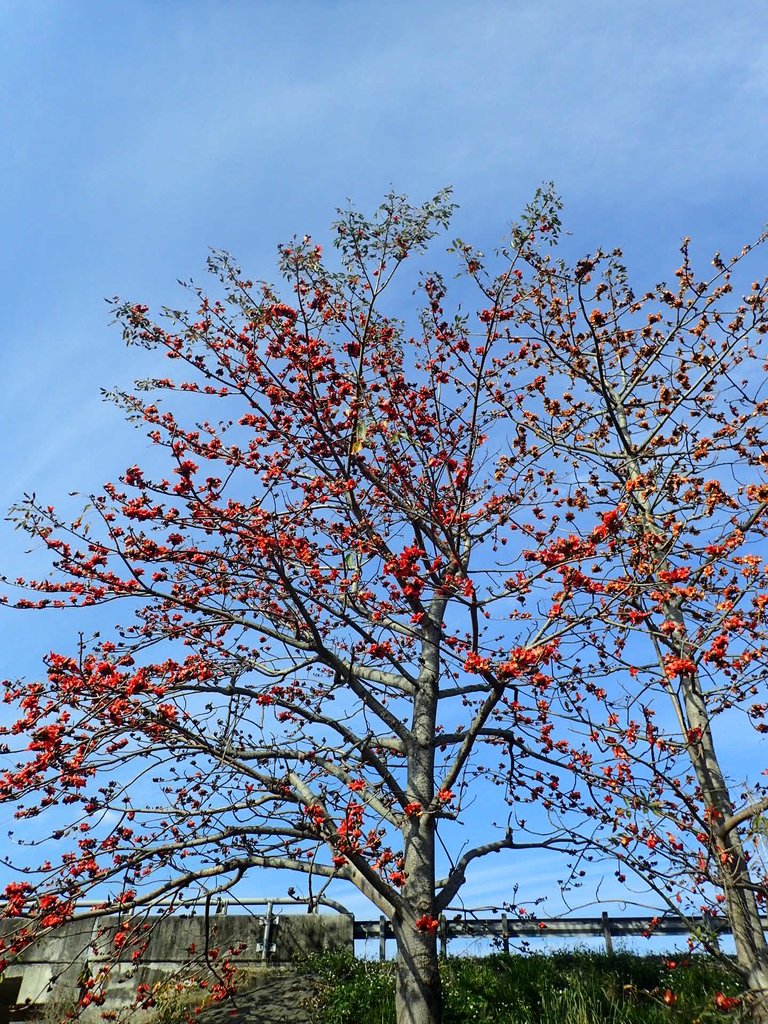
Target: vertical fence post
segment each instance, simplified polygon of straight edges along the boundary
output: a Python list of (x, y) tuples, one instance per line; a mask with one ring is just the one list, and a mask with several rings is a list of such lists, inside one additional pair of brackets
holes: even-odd
[(266, 965), (269, 961), (271, 956), (271, 952), (273, 925), (273, 905), (272, 901), (268, 901), (266, 915), (264, 919), (262, 951), (262, 962)]
[(448, 924), (445, 915), (441, 913), (439, 922), (440, 955), (443, 959), (447, 958), (448, 934)]
[(607, 912), (603, 911), (601, 917), (606, 950), (607, 955), (613, 955), (613, 943), (609, 917)]
[(379, 921), (379, 959), (383, 962), (386, 958), (387, 918), (385, 915), (381, 915)]
[(504, 954), (509, 955), (510, 948), (509, 939), (509, 932), (507, 914), (502, 912), (501, 916), (502, 932), (502, 946)]

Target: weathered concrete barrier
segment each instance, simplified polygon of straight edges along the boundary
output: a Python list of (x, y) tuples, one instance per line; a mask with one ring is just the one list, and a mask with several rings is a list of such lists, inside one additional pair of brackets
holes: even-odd
[[(353, 917), (344, 915), (267, 913), (259, 915), (241, 914), (87, 919), (68, 922), (23, 951), (7, 968), (0, 983), (0, 1024), (9, 1018), (11, 1006), (71, 1006), (83, 997), (97, 997), (85, 1016), (99, 1016), (105, 1009), (116, 1011), (131, 1006), (139, 986), (146, 986), (146, 993), (162, 993), (176, 978), (204, 977), (213, 986), (225, 976), (231, 963), (244, 978), (269, 965), (286, 965), (317, 952), (333, 949), (353, 949)], [(0, 936), (8, 942), (15, 928), (15, 921), (0, 921)]]

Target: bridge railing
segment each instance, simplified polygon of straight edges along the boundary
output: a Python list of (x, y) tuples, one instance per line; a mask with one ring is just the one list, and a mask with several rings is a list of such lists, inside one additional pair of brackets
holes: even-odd
[[(663, 916), (610, 916), (606, 910), (598, 916), (563, 917), (559, 918), (523, 917), (487, 908), (451, 908), (440, 917), (437, 934), (442, 955), (446, 955), (449, 941), (455, 939), (490, 939), (508, 954), (514, 940), (536, 938), (602, 938), (607, 954), (613, 954), (613, 938), (689, 935), (715, 946), (720, 936), (731, 935), (727, 918)], [(276, 907), (289, 906), (296, 908), (304, 906), (313, 914), (322, 908), (334, 911), (352, 920), (352, 936), (355, 941), (378, 940), (380, 960), (386, 958), (387, 942), (395, 938), (392, 924), (384, 914), (377, 919), (358, 919), (341, 903), (324, 897), (310, 901), (291, 897), (229, 898), (184, 903), (161, 901), (140, 909), (178, 912), (185, 916), (238, 914), (259, 907), (265, 908), (259, 917), (263, 926), (262, 959), (269, 962), (275, 931), (280, 915)], [(77, 909), (93, 909), (94, 903), (77, 901)], [(763, 917), (764, 927), (768, 917)]]
[[(543, 918), (522, 918), (504, 913), (491, 917), (475, 917), (472, 911), (462, 910), (458, 915), (441, 915), (438, 931), (441, 953), (446, 956), (449, 940), (459, 938), (496, 940), (503, 951), (509, 954), (511, 940), (550, 937), (565, 938), (601, 938), (609, 955), (614, 951), (613, 938), (664, 936), (706, 936), (709, 942), (716, 943), (719, 936), (732, 934), (727, 920), (701, 916), (684, 918), (668, 916), (610, 916), (606, 911), (595, 917)], [(383, 914), (378, 920), (354, 920), (353, 934), (356, 940), (379, 939), (379, 959), (386, 959), (386, 942), (395, 937), (391, 923)]]

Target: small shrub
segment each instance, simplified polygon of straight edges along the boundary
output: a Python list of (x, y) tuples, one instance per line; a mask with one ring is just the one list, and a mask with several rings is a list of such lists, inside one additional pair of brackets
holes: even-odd
[(314, 990), (306, 1004), (312, 1024), (387, 1024), (394, 1019), (394, 966), (390, 961), (385, 963), (358, 960), (349, 952), (330, 952), (312, 956), (303, 961), (300, 967), (301, 972), (313, 976)]
[[(733, 978), (724, 968), (703, 957), (640, 957), (625, 953), (610, 955), (580, 952), (518, 956), (497, 955), (481, 958), (457, 957), (443, 961), (444, 1024), (692, 1024), (713, 1024), (717, 1021), (736, 1023), (741, 1017), (738, 1007), (726, 1014), (715, 1001), (717, 993), (737, 995)], [(309, 1008), (313, 1024), (395, 1024), (394, 997), (394, 964), (356, 960), (351, 953), (331, 953), (310, 958), (301, 965), (302, 972), (313, 975), (317, 987)]]

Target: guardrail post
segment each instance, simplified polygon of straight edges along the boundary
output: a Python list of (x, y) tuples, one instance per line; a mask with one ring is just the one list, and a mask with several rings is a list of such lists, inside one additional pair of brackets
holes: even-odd
[(385, 915), (381, 915), (379, 921), (379, 959), (383, 962), (386, 958), (387, 918)]
[(504, 954), (509, 955), (510, 950), (508, 921), (506, 912), (501, 914), (502, 932), (502, 946)]
[(613, 955), (613, 943), (609, 917), (607, 912), (603, 911), (601, 917), (606, 950), (607, 955)]
[(264, 921), (263, 941), (262, 952), (262, 962), (266, 964), (269, 961), (272, 950), (271, 945), (273, 925), (273, 906), (272, 902), (268, 902), (266, 915)]

